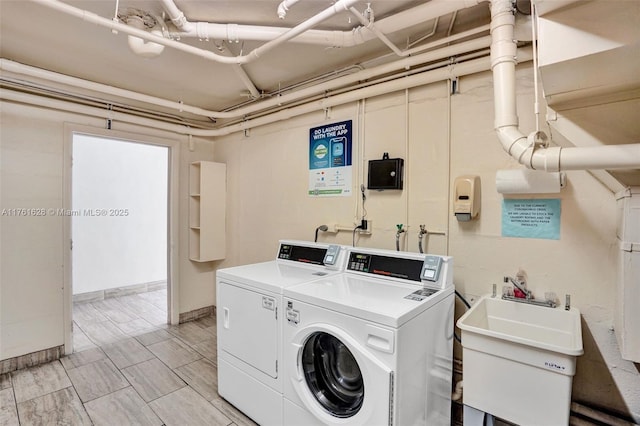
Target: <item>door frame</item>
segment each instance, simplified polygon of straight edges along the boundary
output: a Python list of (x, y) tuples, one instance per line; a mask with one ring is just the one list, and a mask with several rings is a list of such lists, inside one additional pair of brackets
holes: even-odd
[[(178, 276), (179, 261), (178, 257), (179, 229), (179, 185), (180, 163), (180, 141), (151, 136), (66, 123), (64, 123), (64, 142), (63, 153), (64, 163), (63, 180), (64, 184), (63, 193), (63, 208), (67, 211), (72, 211), (72, 172), (73, 138), (75, 134), (83, 134), (89, 136), (120, 140), (128, 142), (168, 147), (167, 232), (167, 323), (174, 325), (179, 324), (179, 299)], [(63, 237), (63, 290), (64, 350), (65, 354), (71, 354), (73, 350), (73, 317), (72, 266), (72, 215), (64, 216)]]

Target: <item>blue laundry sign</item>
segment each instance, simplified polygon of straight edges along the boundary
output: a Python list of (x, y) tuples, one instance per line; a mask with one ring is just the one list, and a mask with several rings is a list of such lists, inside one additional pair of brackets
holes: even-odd
[(560, 240), (560, 221), (561, 203), (560, 199), (504, 199), (502, 207), (502, 237), (509, 237), (532, 238)]
[(308, 195), (313, 196), (350, 196), (352, 183), (352, 119), (322, 126), (311, 128), (309, 134), (309, 186)]

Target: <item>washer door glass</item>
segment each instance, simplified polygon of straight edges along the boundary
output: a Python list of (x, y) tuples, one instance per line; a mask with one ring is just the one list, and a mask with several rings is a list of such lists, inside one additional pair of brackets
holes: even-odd
[(356, 414), (362, 406), (364, 398), (364, 384), (361, 371), (353, 355), (345, 345), (336, 337), (324, 332), (316, 332), (309, 337), (304, 346), (302, 353), (302, 367), (307, 385), (315, 398), (321, 405), (325, 409), (334, 416), (342, 418), (350, 417)]

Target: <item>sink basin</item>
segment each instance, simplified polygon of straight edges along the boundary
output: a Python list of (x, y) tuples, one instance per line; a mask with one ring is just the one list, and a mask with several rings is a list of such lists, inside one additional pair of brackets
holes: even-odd
[(575, 373), (576, 357), (583, 354), (580, 314), (577, 309), (552, 308), (515, 302), (488, 295), (483, 297), (457, 321), (457, 325), (462, 330), (463, 364), (463, 378), (464, 384), (463, 403), (476, 409), (490, 413), (518, 424), (568, 424), (570, 404), (572, 378)]
[(575, 356), (582, 355), (583, 351), (581, 330), (580, 315), (579, 311), (573, 308), (567, 312), (564, 307), (556, 308), (544, 307), (509, 301), (487, 295), (483, 297), (458, 321), (458, 325), (462, 330), (537, 348)]

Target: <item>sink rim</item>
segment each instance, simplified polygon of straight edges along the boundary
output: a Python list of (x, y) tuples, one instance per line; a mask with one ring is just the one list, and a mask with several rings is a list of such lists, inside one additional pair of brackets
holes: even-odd
[[(580, 314), (579, 310), (573, 307), (568, 311), (561, 307), (552, 308), (526, 304), (502, 299), (500, 296), (493, 297), (490, 293), (483, 296), (468, 310), (459, 318), (456, 324), (462, 331), (474, 334), (478, 334), (508, 342), (518, 343), (532, 348), (538, 350), (542, 349), (552, 352), (575, 356), (582, 355), (584, 352), (583, 347)], [(519, 305), (516, 309), (533, 311), (541, 309), (544, 310), (554, 311), (554, 315), (570, 316), (570, 320), (567, 324), (571, 325), (571, 330), (567, 331), (557, 327), (558, 332), (566, 333), (570, 333), (573, 337), (571, 345), (558, 345), (513, 334), (494, 330), (475, 325), (468, 324), (467, 321), (483, 304), (485, 312), (480, 314), (488, 321), (490, 314), (487, 307), (489, 303), (501, 303)], [(505, 316), (496, 318), (503, 318), (509, 321), (519, 321), (519, 319)], [(547, 325), (543, 325), (534, 323), (529, 323), (536, 327), (541, 327), (552, 328)]]

